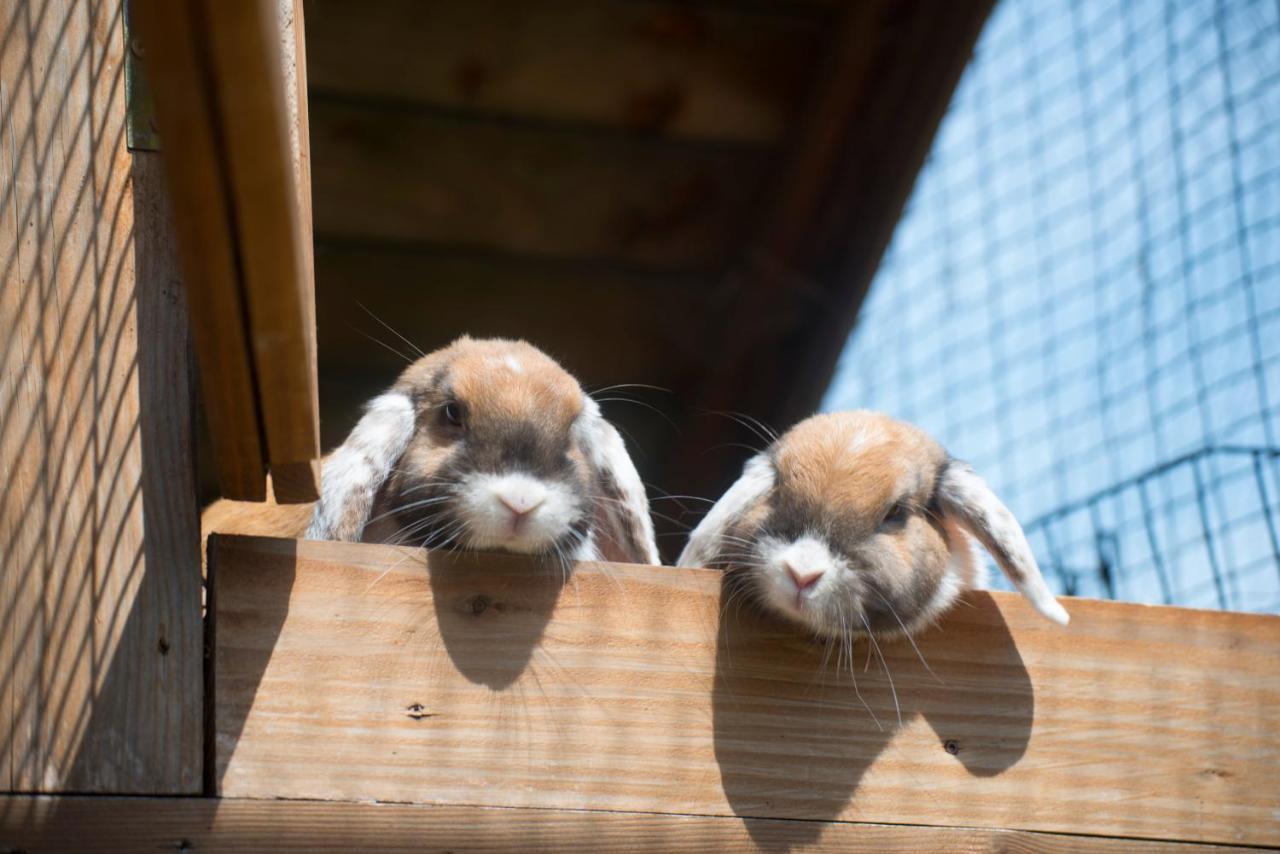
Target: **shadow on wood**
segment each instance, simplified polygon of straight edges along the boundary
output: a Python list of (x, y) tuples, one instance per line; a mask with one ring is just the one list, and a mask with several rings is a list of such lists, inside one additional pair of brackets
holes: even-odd
[[(226, 553), (227, 536), (211, 534), (207, 542), (208, 572), (207, 595), (209, 617), (205, 624), (206, 663), (205, 682), (205, 735), (204, 782), (205, 794), (213, 794), (220, 790), (227, 759), (233, 754), (273, 652), (287, 613), (295, 579), (295, 540), (279, 540), (279, 553), (284, 557), (277, 571), (262, 574), (252, 586), (229, 587), (219, 583), (220, 567)], [(215, 678), (218, 653), (236, 655), (239, 666), (235, 676)], [(214, 619), (219, 614), (246, 614), (246, 619)]]
[[(989, 594), (970, 597), (980, 622), (928, 633), (914, 645), (906, 641), (847, 644), (807, 638), (796, 627), (744, 610), (733, 597), (733, 585), (724, 583), (721, 595), (721, 622), (717, 635), (713, 719), (715, 755), (725, 796), (734, 813), (744, 819), (779, 815), (828, 821), (845, 812), (862, 779), (906, 724), (921, 715), (938, 736), (937, 750), (950, 754), (973, 776), (993, 777), (1014, 766), (1024, 755), (1032, 731), (1034, 708), (1032, 683), (1003, 617)], [(827, 826), (815, 821), (800, 823), (786, 839), (786, 846), (816, 842)], [(1003, 701), (998, 715), (985, 718), (981, 704), (995, 682)], [(970, 654), (964, 661), (934, 653), (946, 644), (962, 643)], [(747, 823), (747, 830), (761, 850), (774, 850), (776, 840), (756, 836), (760, 826)], [(984, 675), (981, 693), (966, 688), (978, 671)], [(973, 637), (956, 638), (957, 631), (968, 631)]]
[(528, 576), (490, 573), (495, 556), (433, 552), (429, 558), (428, 574), (438, 630), (449, 658), (466, 679), (499, 692), (513, 685), (525, 671), (553, 613), (571, 568), (562, 569), (532, 558), (502, 557), (497, 560), (528, 564)]

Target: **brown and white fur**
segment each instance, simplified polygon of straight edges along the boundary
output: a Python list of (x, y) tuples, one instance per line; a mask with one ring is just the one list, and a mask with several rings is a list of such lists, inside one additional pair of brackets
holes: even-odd
[(462, 548), (553, 555), (564, 561), (600, 559), (657, 564), (659, 560), (645, 489), (621, 438), (576, 380), (551, 358), (525, 341), (462, 339), (411, 364), (390, 389), (372, 400), (345, 442), (322, 462), (321, 497), (313, 508), (220, 501), (204, 511), (204, 532), (250, 533), (313, 539), (404, 543), (439, 548)]
[(985, 568), (975, 553), (971, 536), (983, 545), (1014, 584), (1042, 615), (1062, 625), (1070, 618), (1047, 588), (1021, 527), (988, 486), (967, 464), (950, 458), (942, 446), (917, 427), (872, 411), (816, 415), (798, 424), (746, 464), (743, 473), (694, 530), (677, 563), (681, 566), (724, 568), (735, 588), (767, 611), (780, 615), (823, 637), (838, 638), (869, 634), (882, 637), (916, 633), (944, 613), (964, 590), (984, 586)]

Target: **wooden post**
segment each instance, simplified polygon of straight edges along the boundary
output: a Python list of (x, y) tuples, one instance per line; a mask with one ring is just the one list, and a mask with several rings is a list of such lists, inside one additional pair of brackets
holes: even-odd
[(172, 228), (156, 155), (126, 150), (123, 9), (115, 0), (0, 0), (0, 265), (0, 691), (0, 790), (178, 794), (198, 791), (201, 778), (201, 667), (199, 535), (193, 465), (192, 384), (184, 293), (177, 272)]

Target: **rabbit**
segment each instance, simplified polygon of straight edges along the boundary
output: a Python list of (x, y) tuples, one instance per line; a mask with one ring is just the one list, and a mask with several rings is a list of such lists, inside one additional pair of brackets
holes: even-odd
[(974, 551), (973, 538), (982, 544), (1038, 613), (1065, 626), (1070, 617), (1046, 586), (1021, 526), (972, 467), (953, 458), (921, 428), (866, 410), (816, 415), (799, 423), (746, 463), (742, 474), (694, 529), (676, 565), (727, 569), (726, 582), (759, 607), (827, 639), (867, 635), (884, 638), (916, 634), (943, 614), (964, 590), (985, 586), (985, 565)]
[(329, 540), (405, 543), (429, 547), (555, 555), (566, 561), (605, 560), (657, 564), (659, 559), (645, 488), (618, 432), (602, 415), (597, 404), (559, 364), (526, 341), (464, 337), (411, 363), (389, 390), (374, 398), (343, 444), (322, 461), (320, 497), (313, 507), (217, 501), (206, 510), (202, 519), (205, 536), (212, 531)]

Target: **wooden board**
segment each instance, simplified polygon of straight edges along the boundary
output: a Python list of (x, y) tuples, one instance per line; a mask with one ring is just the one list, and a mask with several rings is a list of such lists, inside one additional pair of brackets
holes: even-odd
[(1280, 701), (1280, 618), (1072, 600), (1069, 630), (1045, 622), (1013, 594), (972, 594), (938, 627), (918, 640), (927, 669), (908, 642), (883, 645), (893, 686), (861, 643), (850, 660), (779, 626), (730, 608), (723, 622), (717, 572), (619, 565), (580, 568), (562, 589), (559, 573), (513, 557), (433, 555), (390, 547), (227, 538), (214, 544), (215, 683), (214, 776), (224, 796), (353, 799), (972, 826), (1198, 841), (1280, 845), (1280, 743), (1276, 738)]
[(285, 73), (283, 41), (295, 46), (287, 55), (297, 57), (292, 3), (286, 9), (279, 0), (215, 0), (203, 3), (200, 33), (207, 40), (209, 71), (228, 186), (242, 285), (245, 296), (260, 419), (278, 501), (303, 502), (319, 497), (319, 439), (315, 339), (310, 217), (301, 207), (309, 197), (300, 187), (307, 167), (303, 141), (307, 138), (305, 98), (299, 98), (299, 86), (305, 87), (305, 67)]
[(944, 851), (963, 854), (1027, 852), (1205, 852), (1247, 849), (969, 828), (833, 823), (816, 835), (798, 821), (580, 811), (298, 801), (182, 798), (152, 799), (0, 797), (0, 848), (30, 852), (130, 852), (151, 850), (344, 852), (367, 849), (375, 840), (378, 851), (462, 850), (467, 851), (647, 852), (660, 850), (714, 853), (754, 849), (824, 852), (899, 852)]
[(173, 232), (154, 154), (131, 155), (124, 145), (123, 18), (117, 2), (1, 2), (5, 36), (0, 46), (0, 243), (0, 604), (0, 788), (10, 791), (160, 793), (197, 792), (201, 778), (201, 660), (198, 532), (192, 466), (192, 393), (185, 307), (173, 253)]
[(394, 99), (515, 117), (596, 124), (676, 136), (766, 142), (782, 139), (799, 112), (829, 16), (813, 8), (682, 6), (666, 3), (587, 0), (554, 0), (516, 7), (500, 0), (459, 3), (446, 0), (379, 0), (358, 4), (334, 0), (308, 0), (308, 38), (314, 91), (362, 98)]
[(266, 452), (262, 439), (244, 295), (240, 287), (236, 243), (216, 128), (217, 117), (194, 36), (198, 23), (195, 4), (165, 0), (133, 0), (130, 22), (143, 49), (156, 104), (156, 119), (166, 152), (164, 156), (169, 192), (173, 196), (176, 233), (182, 250), (183, 279), (192, 317), (192, 335), (200, 365), (200, 382), (221, 494), (231, 498), (262, 501), (265, 497)]
[(305, 375), (300, 382), (310, 397), (307, 406), (311, 419), (309, 427), (295, 420), (293, 429), (302, 441), (296, 446), (309, 448), (313, 456), (291, 460), (272, 459), (273, 499), (288, 503), (302, 503), (312, 500), (320, 482), (319, 441), (319, 392), (316, 329), (314, 247), (312, 213), (310, 155), (310, 133), (307, 84), (306, 45), (303, 0), (277, 0), (281, 63), (285, 86), (287, 126), (297, 203), (299, 238), (301, 292), (299, 296), (302, 313), (300, 321), (305, 363)]
[(558, 257), (611, 258), (663, 267), (719, 270), (742, 237), (758, 192), (774, 161), (771, 149), (686, 144), (614, 134), (582, 134), (571, 130), (463, 120), (441, 114), (313, 97), (311, 108), (316, 237), (457, 245)]

